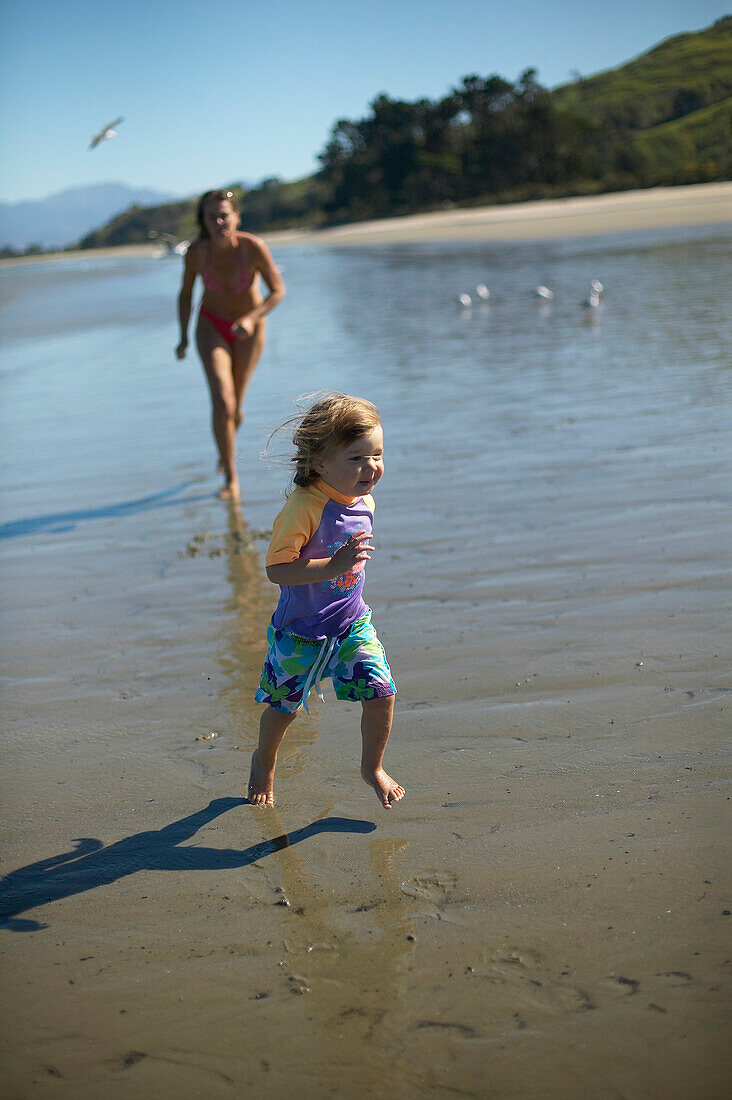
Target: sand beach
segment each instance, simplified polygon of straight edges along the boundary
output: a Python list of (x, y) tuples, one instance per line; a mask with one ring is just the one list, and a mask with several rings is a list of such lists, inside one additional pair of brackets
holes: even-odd
[[(205, 395), (197, 360), (174, 361), (174, 304), (180, 267), (138, 250), (3, 265), (1, 580), (3, 752), (0, 939), (3, 1097), (212, 1098), (237, 1096), (379, 1098), (722, 1100), (730, 1091), (730, 692), (728, 629), (729, 323), (718, 307), (729, 243), (730, 184), (436, 214), (271, 240), (290, 295), (270, 321), (269, 345), (251, 388), (239, 457), (245, 499), (239, 507), (218, 501)], [(287, 471), (260, 456), (270, 428), (287, 416), (297, 395), (316, 386), (349, 389), (378, 401), (385, 422), (387, 470), (377, 498), (377, 545), (365, 590), (400, 689), (386, 767), (408, 789), (404, 801), (386, 813), (358, 777), (358, 708), (331, 698), (293, 725), (281, 753), (274, 810), (254, 811), (243, 796), (261, 708), (253, 700), (276, 594), (263, 573), (263, 554)], [(491, 304), (460, 312), (453, 296), (483, 280), (491, 285)], [(592, 275), (607, 286), (602, 311), (588, 318), (578, 304)], [(531, 297), (537, 282), (555, 289), (551, 306)]]
[[(443, 211), (362, 222), (314, 231), (286, 230), (266, 234), (267, 243), (275, 247), (298, 244), (333, 246), (337, 245), (449, 240), (535, 240), (680, 226), (729, 223), (732, 219), (732, 182), (670, 187), (658, 187), (590, 196), (531, 201)], [(66, 260), (81, 257), (153, 256), (160, 247), (153, 243), (79, 252), (72, 251), (0, 260), (0, 266)]]
[(311, 243), (319, 240), (328, 245), (366, 244), (426, 240), (534, 240), (570, 236), (598, 235), (623, 231), (729, 222), (732, 218), (732, 182), (664, 188), (660, 187), (592, 196), (532, 201), (445, 211), (364, 222), (302, 234), (295, 231), (270, 235), (274, 244), (295, 241)]

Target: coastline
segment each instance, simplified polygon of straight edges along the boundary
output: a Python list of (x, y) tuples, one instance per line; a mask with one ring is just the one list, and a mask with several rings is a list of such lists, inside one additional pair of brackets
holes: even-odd
[(24, 266), (37, 263), (57, 263), (62, 261), (95, 258), (111, 258), (125, 256), (154, 256), (156, 251), (156, 244), (132, 244), (106, 248), (95, 249), (62, 251), (12, 257), (7, 257), (0, 259), (0, 267), (9, 266)]
[[(279, 247), (295, 244), (338, 246), (441, 240), (524, 240), (597, 235), (636, 230), (732, 222), (732, 181), (672, 187), (662, 187), (575, 197), (456, 209), (359, 222), (318, 230), (283, 230), (263, 234), (269, 244)], [(67, 251), (1, 259), (0, 266), (92, 258), (128, 256), (154, 256), (158, 245), (150, 243), (80, 251)]]
[(277, 245), (297, 243), (339, 245), (448, 240), (524, 240), (597, 235), (627, 231), (732, 221), (732, 182), (606, 193), (602, 195), (543, 200), (410, 215), (306, 232), (291, 231), (268, 234), (267, 241)]

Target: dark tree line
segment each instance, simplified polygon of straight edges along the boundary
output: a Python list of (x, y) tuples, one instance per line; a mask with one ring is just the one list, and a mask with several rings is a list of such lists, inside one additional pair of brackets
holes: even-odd
[(321, 158), (320, 178), (326, 189), (325, 211), (331, 220), (385, 216), (422, 208), (484, 197), (531, 184), (559, 185), (602, 177), (612, 160), (612, 150), (603, 149), (601, 124), (570, 107), (557, 106), (550, 92), (538, 83), (535, 70), (529, 68), (514, 85), (496, 75), (485, 78), (469, 75), (442, 100), (407, 102), (381, 95), (371, 105), (371, 115), (359, 121), (340, 120), (334, 127)]

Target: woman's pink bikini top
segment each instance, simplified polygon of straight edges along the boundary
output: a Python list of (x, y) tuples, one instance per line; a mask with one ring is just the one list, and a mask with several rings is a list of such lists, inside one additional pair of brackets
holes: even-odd
[(202, 273), (203, 282), (205, 289), (214, 292), (229, 292), (240, 293), (246, 291), (251, 287), (255, 277), (256, 271), (249, 272), (246, 268), (240, 266), (235, 284), (232, 288), (223, 285), (220, 279), (211, 267), (210, 256)]

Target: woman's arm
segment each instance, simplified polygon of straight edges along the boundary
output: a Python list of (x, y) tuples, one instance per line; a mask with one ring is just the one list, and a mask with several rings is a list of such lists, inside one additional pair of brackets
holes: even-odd
[(193, 247), (186, 253), (182, 285), (178, 298), (178, 312), (181, 336), (180, 342), (176, 350), (177, 359), (183, 359), (186, 354), (188, 339), (187, 335), (191, 309), (193, 286), (197, 274)]
[(233, 328), (235, 334), (247, 338), (252, 336), (257, 323), (277, 306), (284, 298), (286, 294), (284, 283), (267, 246), (257, 238), (250, 238), (250, 243), (255, 253), (253, 268), (259, 271), (270, 292), (266, 298), (241, 318)]

